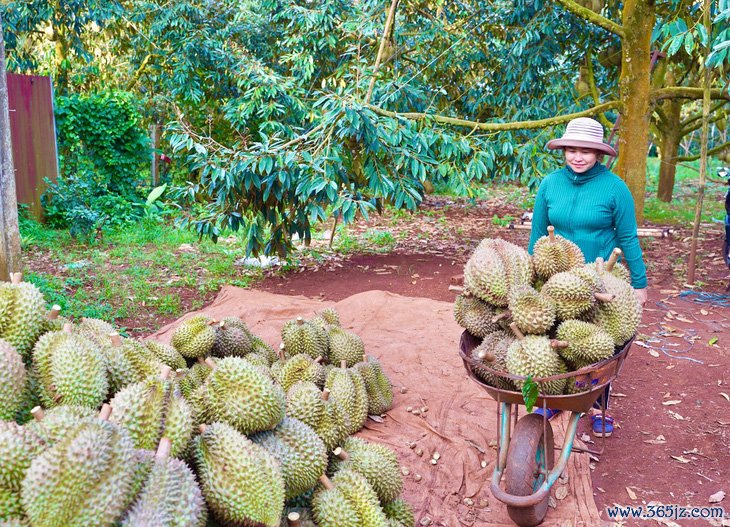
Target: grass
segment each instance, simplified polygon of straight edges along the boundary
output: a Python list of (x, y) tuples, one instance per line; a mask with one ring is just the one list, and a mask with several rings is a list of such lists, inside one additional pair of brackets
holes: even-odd
[(222, 240), (217, 244), (207, 240), (199, 241), (193, 233), (150, 220), (106, 234), (101, 241), (82, 243), (71, 238), (67, 231), (53, 230), (28, 220), (21, 222), (21, 235), (25, 241), (24, 251), (27, 259), (32, 260), (33, 271), (26, 274), (26, 279), (40, 287), (50, 305), (59, 303), (66, 317), (95, 317), (109, 321), (146, 318), (152, 324), (157, 317), (179, 317), (186, 311), (203, 307), (205, 295), (216, 292), (225, 284), (246, 287), (262, 277), (261, 269), (242, 266), (239, 260), (245, 256), (240, 239), (233, 237)]
[[(647, 165), (647, 192), (644, 211), (645, 220), (660, 224), (688, 225), (693, 223), (699, 185), (699, 161), (678, 165), (675, 180), (675, 185), (672, 202), (666, 203), (661, 201), (656, 198), (660, 160), (656, 158), (648, 158)], [(703, 204), (702, 221), (708, 223), (715, 219), (721, 219), (725, 216), (724, 205), (724, 198), (727, 187), (725, 183), (717, 181), (716, 172), (720, 165), (716, 160), (712, 159), (708, 167), (708, 175), (716, 181), (707, 180)]]

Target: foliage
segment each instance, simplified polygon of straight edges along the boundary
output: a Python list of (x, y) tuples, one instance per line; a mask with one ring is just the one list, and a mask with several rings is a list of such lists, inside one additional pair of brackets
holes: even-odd
[(43, 198), (46, 217), (52, 226), (70, 226), (72, 235), (88, 235), (106, 224), (113, 226), (136, 220), (143, 212), (141, 207), (140, 180), (150, 156), (149, 141), (140, 123), (141, 118), (130, 94), (115, 92), (105, 92), (91, 95), (74, 95), (56, 98), (55, 114), (57, 127), (61, 176), (57, 182), (51, 184)]

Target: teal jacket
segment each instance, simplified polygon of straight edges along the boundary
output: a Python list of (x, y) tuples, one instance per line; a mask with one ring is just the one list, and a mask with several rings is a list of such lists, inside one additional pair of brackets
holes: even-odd
[(590, 170), (580, 175), (567, 166), (547, 175), (540, 184), (534, 208), (531, 235), (528, 250), (531, 254), (535, 243), (541, 236), (547, 235), (547, 226), (554, 226), (556, 234), (571, 240), (579, 246), (589, 263), (601, 256), (606, 261), (615, 247), (619, 247), (623, 252), (623, 257), (631, 272), (631, 284), (636, 290), (647, 286), (646, 271), (638, 238), (633, 198), (624, 181), (608, 170), (606, 166), (597, 163)]

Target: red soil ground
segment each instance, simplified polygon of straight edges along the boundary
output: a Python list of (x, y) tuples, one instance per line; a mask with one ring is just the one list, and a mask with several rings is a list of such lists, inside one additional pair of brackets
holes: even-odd
[[(592, 472), (596, 502), (606, 520), (605, 507), (612, 505), (640, 505), (655, 502), (685, 506), (710, 506), (709, 497), (722, 489), (730, 495), (730, 297), (726, 306), (717, 304), (721, 297), (679, 296), (691, 291), (684, 283), (690, 233), (678, 229), (671, 238), (642, 239), (649, 272), (649, 295), (640, 332), (614, 388), (610, 411), (619, 423), (614, 435), (605, 442), (605, 450)], [(514, 209), (508, 205), (503, 208), (432, 200), (427, 205), (436, 210), (449, 204), (444, 221), (407, 224), (408, 233), (389, 255), (360, 255), (309, 265), (285, 276), (272, 275), (256, 287), (274, 293), (315, 297), (336, 301), (365, 290), (380, 289), (403, 295), (452, 301), (458, 293), (449, 289), (474, 245), (483, 237), (502, 237), (526, 247), (528, 232), (493, 226), (490, 218)], [(720, 233), (716, 227), (708, 227), (709, 234), (700, 240), (698, 271), (705, 292), (723, 295), (729, 274), (719, 255)], [(377, 218), (359, 226), (360, 230), (388, 228), (388, 218)], [(585, 417), (579, 434), (590, 441), (588, 421)], [(658, 525), (654, 522), (640, 523), (627, 521), (624, 525)], [(730, 511), (729, 497), (718, 504)], [(590, 447), (600, 449), (600, 439)]]

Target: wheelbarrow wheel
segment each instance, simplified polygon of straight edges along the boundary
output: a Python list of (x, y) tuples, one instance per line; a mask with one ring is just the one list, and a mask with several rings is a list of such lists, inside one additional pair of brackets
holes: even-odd
[[(543, 428), (543, 417), (538, 414), (526, 414), (517, 423), (509, 446), (505, 471), (505, 488), (508, 493), (518, 496), (527, 496), (535, 493), (546, 479), (546, 475), (554, 464), (554, 446), (552, 429), (549, 422)], [(513, 521), (521, 527), (531, 527), (540, 524), (547, 513), (549, 493), (543, 500), (535, 505), (523, 507), (507, 506), (508, 514)]]

